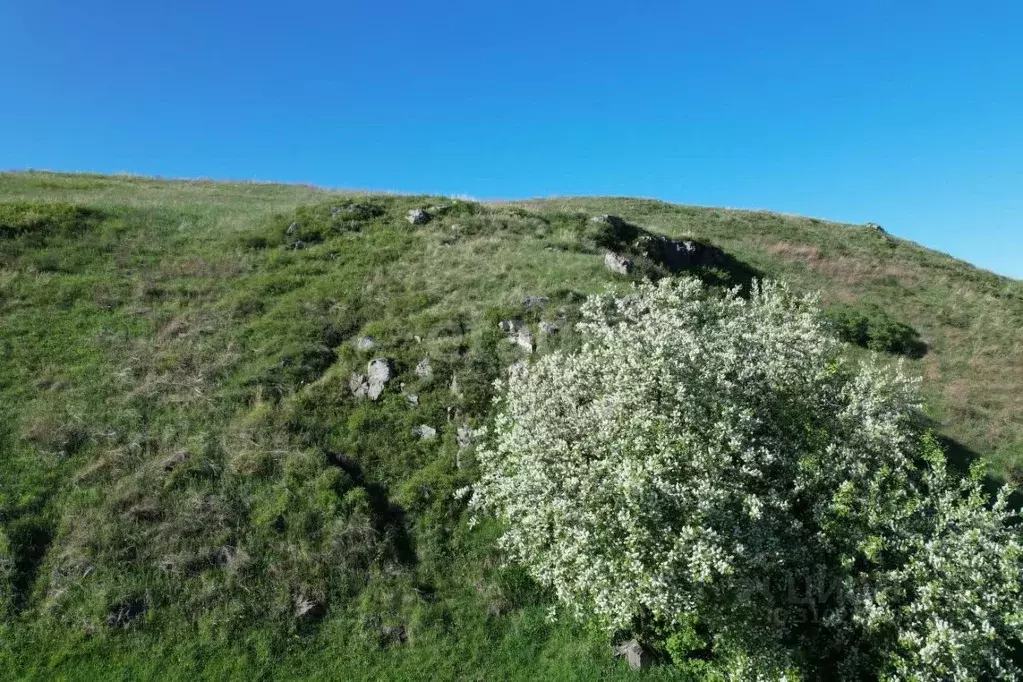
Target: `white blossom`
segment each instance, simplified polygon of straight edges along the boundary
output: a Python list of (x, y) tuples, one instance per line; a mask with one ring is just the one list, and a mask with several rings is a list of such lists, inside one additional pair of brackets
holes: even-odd
[(503, 381), (489, 440), (478, 452), (481, 474), (469, 505), (477, 513), (490, 512), (506, 523), (500, 545), (575, 614), (595, 616), (610, 629), (628, 628), (645, 616), (671, 625), (695, 614), (713, 634), (715, 651), (729, 657), (739, 676), (784, 678), (797, 668), (832, 665), (836, 674), (854, 677), (866, 670), (890, 679), (968, 679), (987, 674), (1006, 680), (1020, 675), (1008, 652), (1023, 631), (1019, 607), (1022, 554), (1019, 529), (1011, 527), (1006, 492), (988, 509), (978, 481), (954, 482), (945, 471), (940, 449), (919, 428), (917, 382), (873, 360), (859, 365), (844, 360), (841, 345), (825, 330), (816, 296), (796, 296), (780, 283), (755, 284), (749, 297), (709, 294), (695, 278), (640, 285), (630, 296), (593, 296), (584, 303), (579, 331), (587, 341), (578, 353), (551, 353)]

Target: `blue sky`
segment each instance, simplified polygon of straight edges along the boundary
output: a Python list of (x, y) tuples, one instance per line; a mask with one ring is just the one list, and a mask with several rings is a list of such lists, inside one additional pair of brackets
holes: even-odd
[(638, 195), (695, 204), (768, 209), (853, 222), (878, 221), (892, 232), (1006, 275), (1023, 278), (1023, 2), (633, 2), (264, 2), (0, 0), (0, 167), (307, 182), (324, 186), (467, 194), (482, 198), (578, 194)]

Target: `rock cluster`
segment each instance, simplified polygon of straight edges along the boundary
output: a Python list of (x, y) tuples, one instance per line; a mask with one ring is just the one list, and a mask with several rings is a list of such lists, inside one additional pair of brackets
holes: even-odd
[(352, 392), (357, 398), (368, 398), (372, 400), (377, 400), (381, 394), (387, 382), (392, 378), (393, 372), (390, 361), (385, 358), (378, 358), (368, 362), (367, 374), (353, 374), (350, 380), (349, 385)]

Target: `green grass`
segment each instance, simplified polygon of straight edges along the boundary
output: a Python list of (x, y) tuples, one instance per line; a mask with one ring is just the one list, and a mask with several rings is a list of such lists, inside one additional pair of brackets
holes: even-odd
[[(486, 423), (493, 379), (524, 354), (497, 329), (499, 319), (560, 320), (563, 332), (538, 339), (538, 352), (578, 342), (568, 327), (583, 294), (629, 284), (603, 267), (602, 234), (587, 218), (610, 212), (654, 233), (692, 237), (716, 245), (732, 257), (729, 266), (700, 272), (709, 281), (727, 284), (756, 272), (819, 291), (847, 319), (881, 320), (876, 336), (918, 334), (927, 352), (908, 354), (907, 368), (923, 377), (929, 412), (957, 456), (991, 456), (995, 475), (1023, 481), (1023, 284), (866, 228), (766, 213), (697, 208), (631, 199), (563, 199), (487, 205), (441, 198), (331, 192), (303, 186), (165, 181), (130, 177), (18, 173), (0, 175), (0, 666), (17, 678), (203, 678), (530, 679), (612, 679), (632, 674), (611, 656), (607, 638), (572, 622), (546, 620), (550, 597), (514, 568), (503, 567), (491, 525), (470, 530), (454, 491), (474, 479), (471, 449), (459, 452), (455, 429)], [(389, 357), (397, 373), (378, 402), (358, 401), (347, 384), (374, 357)], [(410, 208), (446, 205), (427, 225), (413, 227), (403, 219)], [(409, 641), (382, 646), (381, 626), (405, 625)], [(413, 430), (422, 423), (439, 429), (436, 440), (421, 441)], [(524, 296), (546, 296), (550, 302), (525, 312)], [(419, 378), (413, 368), (429, 357), (434, 377)], [(656, 679), (684, 676), (663, 666), (644, 675)], [(377, 347), (360, 352), (354, 340), (374, 336)], [(637, 276), (660, 272), (639, 257)]]

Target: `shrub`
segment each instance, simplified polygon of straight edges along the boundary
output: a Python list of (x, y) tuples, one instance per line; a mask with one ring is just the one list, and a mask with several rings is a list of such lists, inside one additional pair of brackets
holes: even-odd
[(1019, 675), (1010, 655), (1023, 630), (1015, 604), (1020, 597), (1021, 539), (1003, 492), (990, 509), (977, 475), (960, 483), (946, 476), (942, 451), (921, 429), (915, 382), (872, 359), (860, 365), (847, 361), (822, 316), (816, 297), (797, 297), (779, 284), (754, 285), (750, 298), (708, 293), (696, 279), (682, 279), (642, 285), (631, 295), (592, 297), (583, 306), (583, 348), (574, 354), (552, 353), (506, 381), (497, 405), (492, 442), (478, 452), (481, 475), (469, 506), (495, 515), (506, 523), (500, 546), (576, 615), (594, 618), (608, 629), (660, 633), (675, 654), (693, 647), (692, 624), (706, 632), (711, 654), (725, 673), (736, 676), (893, 677), (940, 679)]
[(832, 329), (842, 340), (877, 352), (884, 352), (918, 358), (926, 354), (927, 346), (920, 339), (917, 331), (908, 325), (894, 320), (881, 310), (874, 309), (864, 312), (845, 305), (838, 305), (827, 309), (826, 316)]
[(64, 203), (36, 203), (16, 201), (12, 202), (0, 202), (0, 238), (10, 238), (25, 235), (44, 235), (55, 234), (71, 236), (88, 229), (98, 221), (100, 216), (95, 210)]

